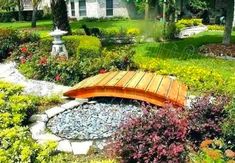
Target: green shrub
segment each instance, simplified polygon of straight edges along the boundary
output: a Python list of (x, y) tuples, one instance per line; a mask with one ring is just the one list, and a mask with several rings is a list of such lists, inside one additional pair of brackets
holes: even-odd
[(77, 55), (81, 58), (92, 58), (96, 57), (95, 58), (100, 56), (100, 53), (101, 43), (99, 39), (95, 37), (87, 36), (81, 36), (79, 37), (80, 43), (78, 47)]
[(7, 162), (9, 163), (20, 162), (24, 163), (29, 162), (41, 162), (45, 163), (49, 161), (51, 156), (55, 150), (55, 147), (58, 145), (55, 143), (48, 143), (44, 145), (40, 145), (33, 141), (30, 134), (28, 130), (28, 128), (16, 126), (16, 127), (4, 129), (0, 131), (0, 162)]
[[(64, 36), (62, 39), (64, 40), (66, 48), (68, 52), (69, 56), (77, 56), (79, 57), (84, 55), (93, 56), (98, 56), (100, 52), (101, 44), (100, 40), (98, 38), (91, 36), (79, 36), (73, 35), (75, 36)], [(50, 52), (51, 50), (52, 43), (53, 39), (51, 38), (48, 38), (40, 40), (40, 46), (43, 50), (44, 48), (46, 52)]]
[(14, 12), (0, 12), (0, 22), (11, 22), (16, 20), (15, 17), (16, 16)]
[(0, 60), (7, 57), (8, 53), (14, 49), (18, 44), (19, 39), (17, 35), (18, 34), (17, 31), (10, 29), (0, 29)]
[(202, 19), (182, 19), (176, 22), (176, 27), (177, 31), (180, 31), (187, 27), (196, 26), (202, 25)]
[(235, 122), (235, 97), (234, 97), (230, 105), (226, 110), (228, 114), (228, 116), (225, 120), (222, 125), (222, 129), (224, 136), (225, 140), (228, 142), (230, 142), (230, 144), (229, 144), (234, 151), (235, 149), (235, 124), (234, 126)]
[(26, 30), (22, 30), (24, 31), (19, 31), (18, 36), (20, 40), (21, 43), (34, 42), (40, 41), (39, 40), (40, 38), (38, 33)]
[(224, 26), (220, 25), (208, 25), (207, 28), (208, 26), (208, 30), (216, 31), (220, 30), (218, 31), (223, 31), (224, 30)]

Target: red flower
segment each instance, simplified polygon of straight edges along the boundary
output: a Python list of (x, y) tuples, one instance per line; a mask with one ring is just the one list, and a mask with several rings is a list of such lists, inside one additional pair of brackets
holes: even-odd
[(22, 47), (21, 50), (21, 52), (25, 53), (29, 50), (25, 47)]
[(42, 65), (46, 65), (47, 63), (47, 58), (45, 57), (41, 57), (39, 61), (39, 64)]
[(58, 73), (55, 78), (56, 81), (60, 81), (61, 79), (60, 75)]
[(20, 60), (21, 64), (25, 64), (26, 63), (26, 59), (25, 58), (21, 58)]
[(99, 70), (99, 74), (103, 74), (107, 72), (106, 70), (102, 68), (102, 69)]

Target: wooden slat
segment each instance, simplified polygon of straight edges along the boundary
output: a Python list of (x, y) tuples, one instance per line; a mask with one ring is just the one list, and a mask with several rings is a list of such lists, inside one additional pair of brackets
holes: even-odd
[(97, 75), (92, 78), (91, 78), (85, 83), (81, 86), (82, 88), (89, 87), (90, 87), (94, 86), (94, 82), (95, 84), (99, 79), (99, 81), (105, 78), (110, 72), (107, 73), (98, 75)]
[(136, 89), (139, 89), (146, 90), (146, 89), (150, 83), (152, 79), (154, 76), (154, 74), (152, 73), (145, 73), (144, 77), (142, 79), (138, 84), (136, 87)]
[(118, 82), (129, 72), (126, 71), (122, 71), (120, 72), (112, 79), (105, 85), (107, 86), (115, 86), (117, 83)]
[(105, 79), (111, 72), (106, 72), (108, 73), (100, 74), (100, 78), (97, 79), (93, 81), (90, 85), (92, 87), (97, 85), (97, 83), (98, 83)]
[(113, 77), (119, 73), (117, 72), (111, 72), (104, 78), (102, 79), (104, 80), (102, 80), (95, 85), (93, 86), (105, 86), (105, 84), (109, 82), (112, 78), (115, 78)]
[(141, 80), (145, 73), (146, 72), (139, 72), (135, 74), (132, 79), (128, 80), (130, 81), (124, 86), (130, 88), (135, 88), (137, 85)]
[(168, 93), (167, 98), (169, 98), (171, 100), (176, 102), (177, 100), (179, 89), (179, 82), (177, 80), (173, 80), (172, 85), (171, 83), (171, 88)]
[(180, 84), (179, 93), (178, 92), (177, 103), (178, 103), (182, 105), (186, 104), (185, 103), (187, 92), (187, 88), (184, 84)]
[(172, 79), (166, 76), (164, 76), (160, 86), (158, 90), (156, 91), (158, 92), (154, 92), (157, 94), (161, 96), (167, 96), (167, 92), (168, 93), (171, 82)]
[(132, 71), (129, 72), (114, 86), (118, 87), (122, 87), (133, 77), (136, 72)]
[(163, 79), (163, 76), (159, 75), (155, 75), (153, 78), (146, 91), (154, 93), (158, 90), (159, 86), (161, 83)]

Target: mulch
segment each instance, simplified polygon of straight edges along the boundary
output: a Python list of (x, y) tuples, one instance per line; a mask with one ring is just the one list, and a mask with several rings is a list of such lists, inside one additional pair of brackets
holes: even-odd
[(235, 57), (235, 44), (223, 45), (225, 44), (207, 44), (209, 45), (204, 45), (201, 47), (200, 48), (200, 52), (206, 55), (213, 56), (226, 56)]

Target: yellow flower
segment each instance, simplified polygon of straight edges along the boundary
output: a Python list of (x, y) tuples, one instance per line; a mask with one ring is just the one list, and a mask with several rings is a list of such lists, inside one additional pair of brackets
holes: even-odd
[(211, 144), (213, 143), (213, 140), (207, 139), (203, 141), (202, 142), (200, 145), (201, 148), (206, 148)]
[(220, 159), (221, 157), (222, 156), (220, 151), (218, 150), (213, 149), (209, 148), (204, 148), (203, 150), (211, 159), (216, 160)]

